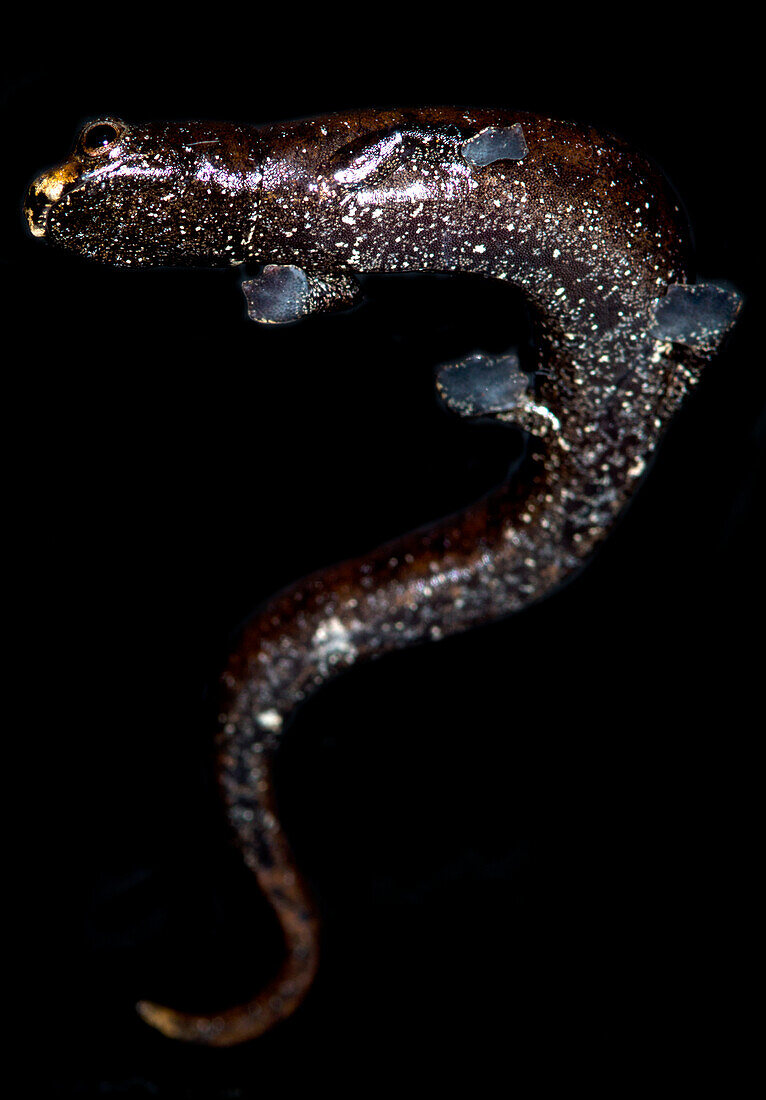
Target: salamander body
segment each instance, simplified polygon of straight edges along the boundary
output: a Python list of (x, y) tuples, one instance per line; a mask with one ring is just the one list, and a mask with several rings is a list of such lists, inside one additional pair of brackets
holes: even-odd
[(358, 301), (357, 274), (394, 272), (463, 273), (502, 280), (521, 288), (531, 313), (538, 351), (537, 371), (522, 371), (517, 354), (474, 354), (439, 368), (436, 388), (457, 415), (495, 417), (528, 432), (527, 456), (516, 476), (466, 511), (359, 558), (307, 577), (271, 599), (250, 618), (222, 676), (218, 757), (221, 789), (236, 841), (281, 920), (287, 952), (281, 972), (252, 1001), (209, 1018), (142, 1002), (142, 1016), (169, 1036), (225, 1046), (255, 1037), (292, 1013), (306, 994), (318, 966), (318, 927), (314, 906), (291, 857), (274, 801), (272, 764), (285, 726), (300, 703), (331, 677), (359, 662), (424, 639), (436, 639), (512, 613), (547, 594), (582, 566), (635, 491), (665, 427), (736, 318), (740, 297), (731, 289), (693, 282), (688, 231), (673, 192), (657, 168), (617, 139), (582, 126), (509, 111), (427, 107), (415, 110), (365, 111), (260, 127), (222, 123), (126, 123), (113, 118), (86, 125), (68, 161), (33, 181), (24, 204), (32, 234), (92, 259), (119, 265), (264, 265), (242, 285), (250, 317), (261, 324), (283, 324)]

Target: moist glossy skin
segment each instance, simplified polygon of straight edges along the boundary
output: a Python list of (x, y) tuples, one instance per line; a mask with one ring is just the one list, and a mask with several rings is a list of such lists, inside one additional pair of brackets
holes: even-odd
[(84, 130), (68, 162), (34, 180), (25, 203), (31, 232), (59, 246), (114, 265), (264, 263), (261, 274), (242, 283), (251, 318), (264, 324), (297, 321), (313, 311), (342, 308), (357, 300), (355, 274), (373, 272), (460, 272), (501, 279), (522, 288), (533, 314), (540, 366), (533, 378), (522, 372), (514, 355), (473, 357), (441, 368), (436, 386), (458, 415), (488, 415), (517, 424), (529, 433), (528, 457), (518, 475), (467, 511), (360, 558), (310, 576), (270, 600), (249, 621), (222, 677), (219, 777), (227, 812), (242, 853), (279, 916), (285, 936), (285, 963), (275, 980), (249, 1003), (208, 1018), (142, 1002), (138, 1011), (168, 1036), (225, 1046), (255, 1037), (294, 1012), (310, 986), (319, 961), (315, 910), (293, 862), (275, 807), (271, 765), (283, 731), (296, 707), (330, 677), (360, 661), (427, 638), (436, 639), (512, 613), (545, 595), (582, 566), (635, 490), (667, 422), (737, 316), (737, 293), (691, 282), (688, 233), (672, 192), (658, 170), (619, 141), (590, 128), (509, 111), (426, 107), (399, 111), (367, 111), (262, 127), (206, 123), (127, 123), (106, 119)]

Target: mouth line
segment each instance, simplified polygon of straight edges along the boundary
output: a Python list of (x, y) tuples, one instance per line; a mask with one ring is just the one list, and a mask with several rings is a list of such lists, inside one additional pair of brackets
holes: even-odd
[(24, 205), (24, 210), (31, 234), (38, 238), (46, 237), (50, 212), (56, 206), (66, 205), (71, 195), (83, 188), (85, 182), (79, 179), (74, 182), (54, 189), (56, 193), (52, 196), (50, 191), (37, 190), (33, 191), (34, 183), (30, 189)]

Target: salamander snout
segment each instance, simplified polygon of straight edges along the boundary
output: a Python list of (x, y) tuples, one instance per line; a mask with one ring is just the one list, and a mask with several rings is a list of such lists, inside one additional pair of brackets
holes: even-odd
[(60, 200), (66, 189), (76, 182), (80, 174), (79, 165), (75, 162), (67, 162), (59, 167), (41, 174), (31, 183), (24, 201), (24, 211), (31, 234), (37, 237), (45, 237), (47, 219), (51, 206)]

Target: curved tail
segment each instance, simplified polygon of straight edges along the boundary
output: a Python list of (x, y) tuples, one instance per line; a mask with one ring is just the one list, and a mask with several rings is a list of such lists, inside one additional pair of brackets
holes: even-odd
[(243, 848), (246, 861), (278, 918), (284, 938), (285, 958), (278, 973), (252, 1000), (217, 1013), (204, 1015), (180, 1011), (148, 1001), (140, 1001), (136, 1007), (143, 1020), (171, 1038), (213, 1046), (230, 1046), (256, 1038), (293, 1013), (303, 1000), (313, 981), (318, 967), (319, 951), (318, 916), (308, 889), (295, 868), (295, 862), (274, 810), (271, 771), (271, 754), (262, 754), (265, 758), (260, 766), (257, 780), (247, 792), (226, 781), (226, 760), (222, 761), (222, 783), (232, 816), (251, 826), (249, 841)]

